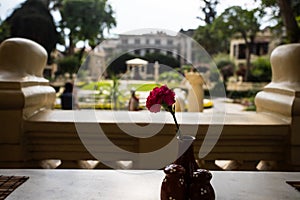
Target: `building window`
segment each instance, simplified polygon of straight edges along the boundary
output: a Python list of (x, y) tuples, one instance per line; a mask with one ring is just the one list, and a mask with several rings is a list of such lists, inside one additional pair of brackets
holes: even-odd
[(134, 54), (137, 55), (141, 55), (141, 51), (139, 50), (134, 50)]
[(155, 49), (154, 52), (157, 53), (161, 53), (160, 49)]
[(172, 39), (168, 39), (167, 42), (168, 45), (173, 45), (173, 40)]
[(246, 45), (244, 44), (239, 44), (238, 51), (239, 49), (238, 55), (238, 59), (245, 59), (246, 57)]
[(135, 44), (140, 44), (140, 39), (138, 38), (137, 37), (134, 41)]
[(160, 45), (161, 43), (160, 39), (155, 39), (155, 43), (156, 45)]
[(128, 40), (126, 39), (122, 39), (122, 43), (124, 44), (128, 44)]
[(258, 43), (254, 44), (251, 52), (252, 53), (258, 56), (266, 55), (268, 52), (268, 43), (266, 42), (260, 42), (262, 43)]
[(149, 39), (146, 39), (146, 44), (149, 44)]

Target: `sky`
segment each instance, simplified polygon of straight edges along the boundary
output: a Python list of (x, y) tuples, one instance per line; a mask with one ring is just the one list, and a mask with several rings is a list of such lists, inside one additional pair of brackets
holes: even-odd
[[(177, 32), (181, 29), (187, 30), (188, 29), (196, 29), (202, 22), (196, 17), (201, 16), (201, 12), (200, 8), (201, 4), (201, 0), (186, 0), (182, 1), (168, 0), (107, 0), (112, 5), (117, 23), (117, 27), (112, 29), (110, 32), (111, 35), (120, 34), (139, 29), (151, 28), (158, 29), (163, 29)], [(235, 5), (239, 5), (245, 8), (250, 8), (255, 7), (254, 0), (221, 0), (217, 10), (219, 15), (227, 7)], [(0, 16), (3, 21), (16, 7), (26, 0), (0, 0)]]

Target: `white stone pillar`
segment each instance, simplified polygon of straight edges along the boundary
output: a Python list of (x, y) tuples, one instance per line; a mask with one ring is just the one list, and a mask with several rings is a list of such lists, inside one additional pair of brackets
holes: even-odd
[(25, 142), (23, 139), (24, 129), (24, 121), (42, 110), (49, 109), (53, 106), (56, 98), (54, 88), (50, 87), (48, 80), (44, 79), (42, 74), (47, 61), (47, 52), (42, 46), (30, 40), (18, 38), (11, 38), (1, 43), (0, 48), (0, 125), (1, 129), (0, 134), (0, 152), (11, 152), (0, 154), (0, 166), (5, 167), (3, 163), (11, 162), (10, 167), (20, 167), (26, 159), (26, 147)]
[(148, 68), (148, 64), (147, 64), (143, 66), (143, 71), (145, 79), (147, 79), (147, 77), (148, 73), (147, 75)]
[(203, 87), (204, 81), (200, 73), (196, 72), (186, 72), (185, 74), (185, 78), (189, 81), (190, 85), (188, 92), (188, 112), (203, 112), (203, 104), (204, 94)]
[(155, 61), (154, 66), (154, 78), (155, 82), (158, 82), (159, 78), (159, 68), (160, 66), (158, 62), (159, 61)]
[(266, 86), (263, 90), (256, 95), (255, 102), (257, 108), (257, 112), (264, 112), (274, 114), (279, 116), (277, 117), (285, 118), (291, 122), (291, 128), (289, 144), (290, 147), (289, 152), (290, 164), (296, 168), (296, 169), (300, 169), (300, 44), (299, 43), (295, 44), (291, 44), (285, 45), (280, 46), (273, 50), (271, 55), (272, 75), (272, 79), (271, 83)]

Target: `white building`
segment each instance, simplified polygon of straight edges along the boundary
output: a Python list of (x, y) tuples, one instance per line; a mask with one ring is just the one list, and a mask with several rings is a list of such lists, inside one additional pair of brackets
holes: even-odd
[(119, 35), (120, 43), (119, 47), (122, 53), (123, 52), (128, 52), (132, 53), (136, 55), (144, 56), (145, 54), (152, 53), (161, 53), (175, 57), (176, 59), (178, 58), (179, 48), (179, 39), (177, 35), (176, 36), (172, 36), (167, 34), (163, 32), (156, 32), (158, 33), (153, 33), (137, 35), (129, 35), (125, 34)]
[(171, 35), (161, 31), (155, 33), (137, 34), (120, 34), (119, 37), (120, 38), (108, 39), (102, 42), (101, 45), (105, 52), (107, 58), (116, 55), (127, 53), (143, 56), (149, 53), (161, 53), (167, 55), (173, 56), (174, 58), (179, 60), (181, 64), (192, 63), (198, 63), (197, 55), (193, 42), (195, 42), (191, 39), (194, 31), (190, 30), (185, 31), (181, 29), (179, 33), (175, 35)]
[[(180, 30), (180, 33), (170, 34), (165, 33), (167, 32), (158, 31), (154, 33), (152, 32), (140, 34), (120, 34), (118, 38), (107, 39), (100, 44), (101, 48), (95, 48), (96, 52), (100, 49), (104, 51), (105, 57), (97, 56), (97, 60), (96, 63), (104, 63), (108, 64), (115, 59), (124, 54), (128, 53), (140, 56), (145, 56), (146, 54), (157, 53), (166, 54), (164, 55), (172, 56), (179, 61), (181, 65), (186, 64), (192, 64), (196, 65), (200, 63), (199, 59), (200, 55), (195, 46), (195, 42), (192, 38), (194, 30)], [(99, 61), (99, 59), (103, 59), (103, 61)], [(153, 63), (149, 63), (149, 65), (153, 65)], [(96, 54), (99, 55), (98, 51)]]

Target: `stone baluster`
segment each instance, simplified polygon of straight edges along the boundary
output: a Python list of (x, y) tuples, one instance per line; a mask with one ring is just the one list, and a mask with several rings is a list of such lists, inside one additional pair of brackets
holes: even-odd
[(260, 92), (256, 95), (255, 102), (257, 108), (257, 112), (264, 112), (272, 114), (282, 118), (286, 118), (290, 120), (291, 126), (290, 138), (287, 145), (290, 145), (289, 159), (289, 163), (297, 169), (300, 169), (300, 99), (300, 43), (294, 44), (283, 45), (278, 47), (273, 51), (271, 55), (272, 75), (272, 81)]
[[(10, 162), (9, 168), (10, 167), (22, 167), (22, 161), (26, 161), (26, 150), (24, 138), (24, 120), (45, 109), (49, 109), (54, 105), (55, 99), (55, 90), (49, 86), (49, 81), (43, 78), (43, 70), (46, 65), (47, 59), (47, 53), (43, 47), (36, 43), (30, 40), (19, 38), (11, 38), (2, 42), (0, 46), (0, 125), (1, 129), (0, 134), (0, 152), (9, 152), (9, 154), (0, 154), (0, 158), (1, 162)], [(10, 163), (15, 162), (15, 166)]]

